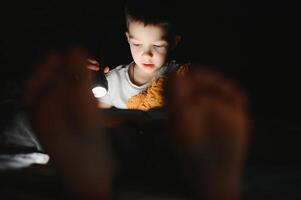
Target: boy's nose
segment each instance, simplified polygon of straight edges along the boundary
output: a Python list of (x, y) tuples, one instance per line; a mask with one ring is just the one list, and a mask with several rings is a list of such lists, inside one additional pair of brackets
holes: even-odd
[(144, 49), (142, 53), (142, 56), (151, 57), (153, 56), (152, 50), (150, 49)]

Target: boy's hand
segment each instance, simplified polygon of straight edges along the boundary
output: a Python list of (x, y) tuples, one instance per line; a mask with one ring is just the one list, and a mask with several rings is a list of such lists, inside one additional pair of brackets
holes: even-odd
[[(100, 70), (100, 66), (99, 62), (92, 58), (88, 58), (87, 61), (87, 68), (93, 71), (98, 71)], [(104, 73), (108, 73), (110, 69), (109, 68), (108, 66), (105, 66), (103, 70)]]
[(239, 195), (239, 180), (240, 172), (246, 151), (249, 129), (249, 116), (247, 110), (247, 101), (245, 96), (239, 88), (231, 81), (214, 72), (202, 70), (193, 70), (185, 76), (173, 75), (169, 80), (169, 88), (167, 105), (169, 109), (170, 124), (173, 128), (177, 145), (185, 167), (195, 183), (196, 190), (199, 191), (209, 199), (237, 199)]

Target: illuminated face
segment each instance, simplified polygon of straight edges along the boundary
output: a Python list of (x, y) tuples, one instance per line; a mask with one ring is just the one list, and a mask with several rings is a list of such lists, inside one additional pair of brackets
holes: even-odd
[(140, 22), (130, 22), (128, 27), (128, 31), (126, 34), (130, 47), (131, 52), (133, 59), (137, 66), (142, 69), (146, 72), (153, 72), (157, 70), (163, 66), (166, 61), (168, 53), (169, 45), (166, 38), (166, 31), (162, 26), (158, 25), (145, 25)]

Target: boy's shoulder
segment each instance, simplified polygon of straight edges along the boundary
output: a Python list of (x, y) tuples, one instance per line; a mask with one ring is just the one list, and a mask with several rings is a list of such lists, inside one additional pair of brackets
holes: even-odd
[(124, 74), (126, 73), (130, 64), (122, 64), (120, 65), (119, 65), (113, 69), (109, 71), (106, 75), (107, 78), (119, 76), (119, 75)]
[(168, 70), (166, 71), (171, 71), (179, 67), (180, 64), (175, 60), (173, 60), (169, 61), (166, 65)]
[(184, 69), (188, 69), (191, 63), (184, 63), (178, 62), (175, 60), (173, 60), (169, 62), (165, 65), (167, 66), (166, 69), (166, 73), (170, 73), (174, 71), (182, 71)]
[(189, 71), (191, 63), (187, 62), (189, 63), (180, 63), (173, 61), (170, 63), (169, 64), (165, 73), (165, 75), (168, 75), (172, 73), (175, 73), (179, 75), (181, 74), (181, 75), (185, 74)]

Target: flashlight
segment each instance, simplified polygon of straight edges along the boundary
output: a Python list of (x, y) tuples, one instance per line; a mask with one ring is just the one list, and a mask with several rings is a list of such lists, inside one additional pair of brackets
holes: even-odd
[(93, 83), (92, 87), (92, 91), (94, 95), (95, 98), (99, 98), (103, 97), (107, 94), (108, 88), (108, 82), (105, 76), (104, 72), (102, 72), (102, 69), (95, 74)]

